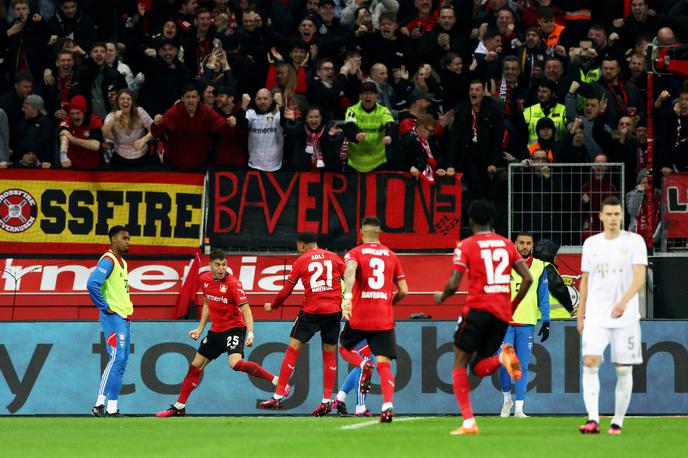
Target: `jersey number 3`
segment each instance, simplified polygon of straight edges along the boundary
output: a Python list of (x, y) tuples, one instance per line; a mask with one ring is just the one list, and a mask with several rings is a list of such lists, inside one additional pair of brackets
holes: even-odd
[(496, 284), (508, 284), (510, 281), (510, 277), (507, 272), (509, 267), (509, 255), (507, 250), (503, 248), (499, 248), (494, 250), (486, 249), (480, 250), (481, 257), (484, 261), (487, 279), (487, 284), (491, 285)]

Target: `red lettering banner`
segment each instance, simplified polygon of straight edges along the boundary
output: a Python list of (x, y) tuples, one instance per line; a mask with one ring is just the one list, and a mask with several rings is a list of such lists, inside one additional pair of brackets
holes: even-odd
[(422, 249), (453, 248), (459, 237), (461, 210), (461, 188), (460, 177), (440, 177), (434, 185), (418, 181), (407, 173), (382, 172), (363, 175), (325, 172), (288, 172), (266, 173), (255, 171), (228, 171), (210, 170), (210, 208), (207, 234), (213, 246), (247, 249), (293, 248), (297, 232), (310, 231), (318, 233), (320, 245), (328, 248), (342, 250), (350, 249), (358, 243), (360, 220), (367, 215), (375, 215), (381, 220), (383, 232), (382, 242), (394, 249)]

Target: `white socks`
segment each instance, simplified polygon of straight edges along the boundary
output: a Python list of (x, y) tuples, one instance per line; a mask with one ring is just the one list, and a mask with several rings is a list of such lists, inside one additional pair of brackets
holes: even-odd
[(632, 392), (633, 383), (632, 372), (632, 366), (617, 366), (616, 369), (617, 380), (615, 392), (615, 412), (611, 422), (621, 427), (623, 424), (623, 420), (629, 405)]
[(465, 419), (463, 422), (463, 427), (467, 428), (471, 428), (475, 426), (475, 419), (473, 418), (469, 418), (471, 419)]
[(355, 409), (355, 413), (357, 414), (361, 414), (365, 412), (367, 410), (365, 404), (357, 404)]
[(515, 413), (523, 413), (524, 400), (516, 400), (515, 403)]
[(339, 391), (336, 396), (336, 399), (340, 402), (344, 402), (346, 401), (347, 393), (343, 391)]
[(113, 414), (116, 413), (118, 409), (117, 408), (118, 401), (116, 400), (108, 400), (106, 409), (107, 413)]
[(588, 367), (584, 366), (582, 379), (584, 403), (588, 414), (588, 420), (599, 422), (599, 396), (600, 386), (598, 372), (599, 367)]
[(393, 408), (393, 404), (390, 402), (386, 402), (382, 404), (381, 411), (384, 411), (388, 409), (392, 409)]
[(184, 403), (176, 402), (174, 403), (174, 407), (178, 409), (179, 410), (183, 409), (185, 406), (185, 404)]
[(97, 402), (96, 400), (95, 406), (102, 406), (104, 405), (106, 400), (106, 396), (104, 395), (98, 395), (97, 398)]
[(274, 376), (272, 382), (273, 385), (276, 386), (277, 386), (279, 378), (277, 377), (279, 376)]
[(503, 392), (504, 402), (507, 403), (512, 401), (512, 395), (510, 391), (508, 392)]

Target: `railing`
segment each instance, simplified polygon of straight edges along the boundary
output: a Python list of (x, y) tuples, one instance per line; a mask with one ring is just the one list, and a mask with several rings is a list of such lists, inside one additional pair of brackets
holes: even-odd
[(524, 163), (510, 164), (508, 174), (508, 231), (511, 238), (520, 232), (532, 233), (536, 239), (547, 239), (559, 242), (563, 252), (578, 250), (586, 238), (602, 230), (598, 214), (603, 200), (613, 195), (624, 201), (624, 163), (583, 163), (567, 164), (533, 163)]

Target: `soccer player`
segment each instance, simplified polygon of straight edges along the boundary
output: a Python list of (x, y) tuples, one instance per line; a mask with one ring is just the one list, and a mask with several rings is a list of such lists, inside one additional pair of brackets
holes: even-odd
[[(521, 378), (521, 368), (512, 345), (507, 343), (502, 345), (500, 355), (495, 355), (503, 340), (514, 310), (525, 296), (532, 282), (532, 277), (524, 261), (511, 241), (493, 232), (492, 225), (495, 215), (494, 204), (485, 200), (475, 200), (469, 208), (469, 221), (474, 235), (457, 244), (454, 254), (452, 272), (442, 292), (435, 292), (435, 302), (441, 303), (456, 292), (463, 274), (468, 269), (469, 289), (464, 310), (457, 322), (457, 329), (454, 335), (453, 389), (463, 418), (463, 424), (449, 434), (457, 435), (480, 434), (473, 415), (470, 400), (470, 387), (466, 369), (470, 361), (472, 373), (481, 378), (497, 371), (501, 364), (505, 366), (510, 376), (516, 380)], [(510, 288), (510, 275), (512, 267), (522, 277), (521, 285), (518, 293), (512, 302)]]
[(344, 277), (346, 291), (342, 305), (343, 317), (348, 320), (343, 329), (340, 340), (340, 353), (347, 362), (362, 369), (360, 389), (365, 395), (370, 389), (373, 366), (372, 361), (367, 361), (358, 353), (351, 350), (365, 338), (376, 360), (383, 398), (380, 419), (380, 423), (390, 423), (393, 419), (394, 376), (390, 366), (391, 360), (396, 358), (396, 343), (394, 318), (392, 306), (408, 295), (408, 287), (397, 255), (390, 249), (380, 243), (381, 225), (377, 217), (367, 216), (362, 220), (361, 233), (362, 244), (349, 251), (345, 257), (346, 269)]
[(600, 385), (598, 371), (605, 348), (611, 343), (611, 359), (616, 366), (615, 410), (608, 433), (614, 435), (621, 434), (624, 417), (630, 401), (632, 390), (632, 365), (642, 364), (639, 303), (638, 292), (646, 280), (647, 252), (645, 244), (640, 235), (622, 230), (623, 209), (618, 198), (610, 197), (603, 201), (599, 217), (603, 226), (603, 232), (586, 239), (583, 245), (581, 265), (580, 300), (577, 318), (577, 329), (582, 336), (583, 374), (582, 382), (584, 403), (588, 414), (588, 421), (578, 429), (585, 434), (595, 434), (600, 432), (598, 406)]
[(167, 409), (157, 413), (156, 417), (184, 416), (186, 403), (191, 392), (198, 386), (202, 372), (207, 365), (226, 351), (230, 367), (236, 371), (241, 371), (253, 376), (277, 383), (277, 377), (255, 363), (243, 359), (244, 342), (249, 348), (254, 343), (253, 320), (251, 310), (240, 281), (228, 272), (226, 256), (222, 250), (214, 249), (210, 254), (210, 271), (202, 274), (198, 279), (205, 298), (200, 321), (198, 327), (187, 334), (195, 341), (201, 336), (209, 319), (211, 323), (211, 328), (201, 343), (183, 381), (178, 400)]
[[(108, 417), (119, 416), (119, 411), (117, 405), (130, 350), (130, 318), (133, 313), (133, 304), (130, 299), (128, 285), (128, 274), (127, 263), (122, 257), (128, 253), (130, 239), (129, 232), (124, 226), (116, 225), (109, 230), (108, 235), (111, 245), (110, 249), (101, 257), (96, 267), (88, 279), (87, 286), (91, 299), (99, 310), (99, 318), (107, 344), (107, 350), (110, 355), (110, 359), (103, 372), (96, 402), (91, 412), (94, 417)], [(107, 408), (104, 406), (107, 399)]]
[[(549, 338), (550, 318), (548, 277), (544, 262), (533, 257), (534, 237), (528, 233), (518, 233), (515, 243), (518, 252), (523, 257), (536, 284), (532, 286), (514, 312), (503, 342), (513, 345), (517, 357), (520, 363), (522, 372), (521, 379), (515, 382), (515, 405), (514, 418), (528, 418), (523, 409), (528, 381), (527, 375), (529, 362), (531, 357), (534, 335), (534, 327), (538, 320), (538, 308), (542, 316), (542, 324), (538, 334), (543, 342)], [(504, 367), (499, 367), (499, 374), (504, 400), (500, 416), (509, 418), (511, 409), (514, 405), (511, 394), (511, 378)], [(520, 287), (521, 279), (517, 272), (511, 271), (511, 297), (515, 297)]]
[(293, 325), (288, 346), (281, 366), (276, 390), (272, 398), (259, 403), (259, 407), (267, 409), (281, 409), (285, 387), (294, 370), (299, 353), (304, 345), (319, 331), (322, 343), (323, 369), (323, 396), (321, 404), (312, 412), (313, 416), (320, 417), (328, 414), (332, 410), (331, 399), (333, 387), (336, 376), (337, 363), (336, 352), (340, 329), (342, 296), (341, 279), (344, 272), (344, 263), (336, 254), (318, 247), (316, 234), (307, 231), (298, 234), (296, 245), (300, 255), (293, 264), (291, 272), (284, 286), (273, 302), (264, 304), (267, 313), (281, 306), (300, 279), (305, 289), (302, 307)]
[[(348, 394), (354, 389), (357, 396), (357, 402), (354, 416), (361, 417), (371, 417), (372, 413), (367, 408), (365, 403), (367, 394), (361, 392), (360, 387), (361, 377), (362, 371), (360, 367), (354, 367), (349, 373), (345, 379), (339, 391), (332, 402), (332, 408), (335, 409), (340, 416), (346, 416), (349, 414), (346, 405), (346, 399)], [(356, 346), (354, 351), (358, 353), (367, 361), (374, 357), (370, 351), (370, 347), (365, 340)]]

